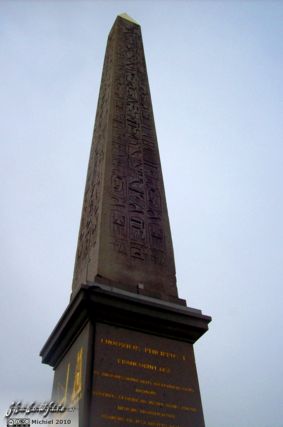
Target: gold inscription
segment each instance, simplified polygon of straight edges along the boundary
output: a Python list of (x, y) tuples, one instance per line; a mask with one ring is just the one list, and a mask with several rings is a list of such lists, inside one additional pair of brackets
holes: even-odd
[(152, 390), (149, 390), (137, 388), (136, 387), (135, 392), (138, 393), (149, 395), (156, 395), (156, 392)]
[(83, 354), (83, 348), (81, 348), (76, 355), (76, 361), (75, 370), (73, 376), (73, 387), (71, 388), (72, 392), (70, 397), (70, 392), (69, 385), (71, 385), (71, 381), (70, 377), (72, 377), (71, 371), (72, 371), (71, 367), (71, 363), (67, 363), (65, 383), (63, 387), (59, 382), (58, 386), (58, 396), (63, 395), (59, 402), (62, 406), (62, 404), (66, 406), (68, 402), (74, 405), (81, 399), (82, 395), (82, 376)]
[[(69, 379), (70, 367), (70, 363), (68, 363), (67, 367), (66, 378), (64, 390), (63, 396), (59, 403), (61, 405), (66, 405), (67, 401), (67, 395)], [(60, 388), (60, 383), (59, 386)]]
[(101, 418), (112, 421), (118, 422), (122, 422), (125, 424), (130, 424), (141, 425), (151, 427), (182, 427), (178, 424), (179, 425), (173, 424), (168, 424), (163, 422), (149, 421), (145, 421), (144, 419), (134, 418), (119, 416), (113, 415), (103, 414), (102, 413)]
[(139, 413), (146, 415), (156, 416), (165, 418), (169, 418), (174, 419), (176, 418), (174, 414), (166, 413), (156, 411), (141, 409), (140, 408)]
[(169, 373), (171, 372), (170, 368), (166, 367), (158, 366), (153, 364), (141, 362), (139, 362), (132, 360), (126, 359), (122, 359), (118, 358), (117, 361), (118, 364), (121, 365), (131, 366), (132, 367), (144, 369), (154, 371), (156, 372)]
[(94, 375), (103, 377), (120, 381), (126, 381), (144, 385), (153, 387), (152, 386), (169, 390), (189, 393), (193, 393), (194, 389), (190, 387), (185, 387), (174, 384), (168, 383), (158, 382), (156, 381), (146, 380), (139, 378), (131, 376), (126, 376), (110, 372), (94, 370)]
[(157, 411), (147, 410), (143, 409), (139, 409), (131, 407), (121, 406), (123, 405), (119, 405), (115, 408), (119, 411), (121, 411), (133, 413), (138, 413), (144, 415), (156, 416), (160, 417), (167, 418), (175, 419), (175, 416), (176, 415), (163, 412), (162, 413)]
[[(94, 391), (93, 394), (98, 397), (106, 398), (125, 401), (125, 402), (129, 402), (135, 404), (139, 404), (157, 407), (162, 408), (172, 409), (178, 411), (186, 411), (197, 412), (197, 408), (193, 407), (185, 406), (181, 406), (175, 403), (163, 402), (158, 401), (154, 400), (148, 400), (141, 398), (134, 397), (121, 394), (115, 394), (111, 392), (99, 391)], [(153, 412), (157, 416), (163, 416), (160, 412), (154, 411), (139, 409), (138, 408), (138, 412), (142, 414), (153, 415)], [(175, 418), (175, 415), (169, 413), (168, 417)], [(126, 408), (124, 406), (118, 405), (122, 408)], [(147, 412), (141, 412), (145, 410)]]
[(101, 338), (100, 341), (101, 344), (109, 346), (113, 346), (122, 349), (138, 352), (143, 352), (146, 354), (157, 357), (165, 358), (173, 360), (178, 360), (185, 361), (187, 360), (187, 356), (183, 354), (178, 354), (174, 352), (165, 351), (154, 348), (149, 347), (145, 347), (143, 348), (136, 344), (131, 343), (123, 341), (116, 340), (109, 338)]
[(135, 408), (133, 407), (129, 408), (131, 407), (127, 407), (119, 405), (115, 408), (119, 411), (122, 411), (134, 413), (136, 413), (139, 411)]
[(134, 351), (140, 351), (140, 347), (137, 345), (125, 342), (122, 342), (120, 341), (107, 338), (101, 338), (100, 342), (105, 345), (119, 347), (117, 348), (121, 348)]
[(83, 348), (81, 348), (79, 352), (77, 354), (76, 361), (76, 365), (74, 377), (74, 381), (72, 393), (71, 398), (71, 403), (74, 404), (78, 402), (81, 398), (82, 386), (82, 372), (83, 352)]
[(159, 350), (146, 347), (145, 349), (144, 347), (144, 352), (151, 355), (156, 356), (172, 359), (178, 359), (178, 355), (177, 354), (172, 352), (162, 351)]
[[(176, 374), (176, 380), (180, 379), (181, 384), (170, 383), (176, 368), (181, 366), (189, 360), (189, 355), (182, 346), (178, 352), (179, 347), (176, 346), (168, 350), (154, 342), (152, 347), (138, 342), (104, 336), (99, 339), (100, 345), (108, 347), (107, 351), (113, 351), (112, 361), (116, 362), (117, 372), (115, 366), (113, 371), (94, 370), (94, 375), (101, 378), (93, 392), (93, 396), (99, 399), (106, 399), (108, 403), (104, 402), (105, 406), (113, 409), (99, 415), (104, 419), (124, 426), (129, 425), (153, 427), (181, 427), (178, 423), (179, 417), (183, 417), (184, 412), (198, 413), (198, 409), (193, 406), (189, 406), (191, 402), (182, 394), (187, 394), (195, 393), (194, 388), (182, 385), (183, 380), (182, 375)], [(127, 382), (131, 390), (125, 394), (118, 392), (123, 390), (122, 382)], [(118, 390), (112, 386), (113, 380), (117, 382)], [(131, 218), (136, 220), (136, 216)]]
[(120, 417), (112, 415), (108, 415), (102, 414), (101, 417), (106, 419), (115, 421), (119, 421), (123, 422), (124, 421), (124, 417)]

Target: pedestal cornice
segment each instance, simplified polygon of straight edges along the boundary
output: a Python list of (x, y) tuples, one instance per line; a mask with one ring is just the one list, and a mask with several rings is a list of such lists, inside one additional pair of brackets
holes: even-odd
[(79, 291), (69, 304), (40, 352), (43, 362), (55, 368), (62, 359), (86, 323), (90, 321), (94, 324), (98, 322), (112, 325), (186, 342), (194, 344), (208, 329), (208, 324), (211, 320), (210, 316), (205, 315), (199, 310), (128, 292), (109, 286), (93, 284), (82, 285)]

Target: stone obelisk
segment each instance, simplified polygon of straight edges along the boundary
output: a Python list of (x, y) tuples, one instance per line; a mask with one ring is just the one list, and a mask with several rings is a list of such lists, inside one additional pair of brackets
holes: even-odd
[(144, 426), (153, 427), (204, 427), (204, 423), (193, 348), (193, 343), (206, 332), (211, 318), (202, 314), (200, 310), (187, 307), (185, 301), (179, 298), (177, 292), (173, 249), (155, 128), (140, 27), (134, 20), (124, 14), (118, 16), (109, 35), (105, 58), (88, 169), (74, 272), (71, 301), (41, 351), (42, 360), (55, 369), (52, 399), (66, 406), (76, 406), (75, 420), (67, 413), (65, 421), (75, 423), (80, 427)]
[(133, 292), (169, 300), (177, 297), (174, 257), (163, 182), (147, 74), (140, 26), (124, 17), (118, 17), (109, 35), (104, 64), (88, 170), (76, 259), (73, 283), (73, 296), (82, 283), (94, 282), (108, 284)]

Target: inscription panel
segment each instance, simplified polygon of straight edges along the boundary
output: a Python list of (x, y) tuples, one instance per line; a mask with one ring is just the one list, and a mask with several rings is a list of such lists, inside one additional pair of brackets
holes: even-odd
[(92, 414), (96, 427), (125, 426), (180, 427), (204, 427), (203, 417), (192, 344), (186, 343), (107, 325), (97, 324), (95, 343), (92, 400)]

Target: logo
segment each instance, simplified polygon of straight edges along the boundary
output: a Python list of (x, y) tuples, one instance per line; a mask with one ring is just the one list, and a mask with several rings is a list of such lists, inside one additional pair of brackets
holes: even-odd
[(7, 420), (7, 426), (14, 426), (21, 427), (30, 426), (30, 419), (28, 418), (9, 418), (11, 419)]

